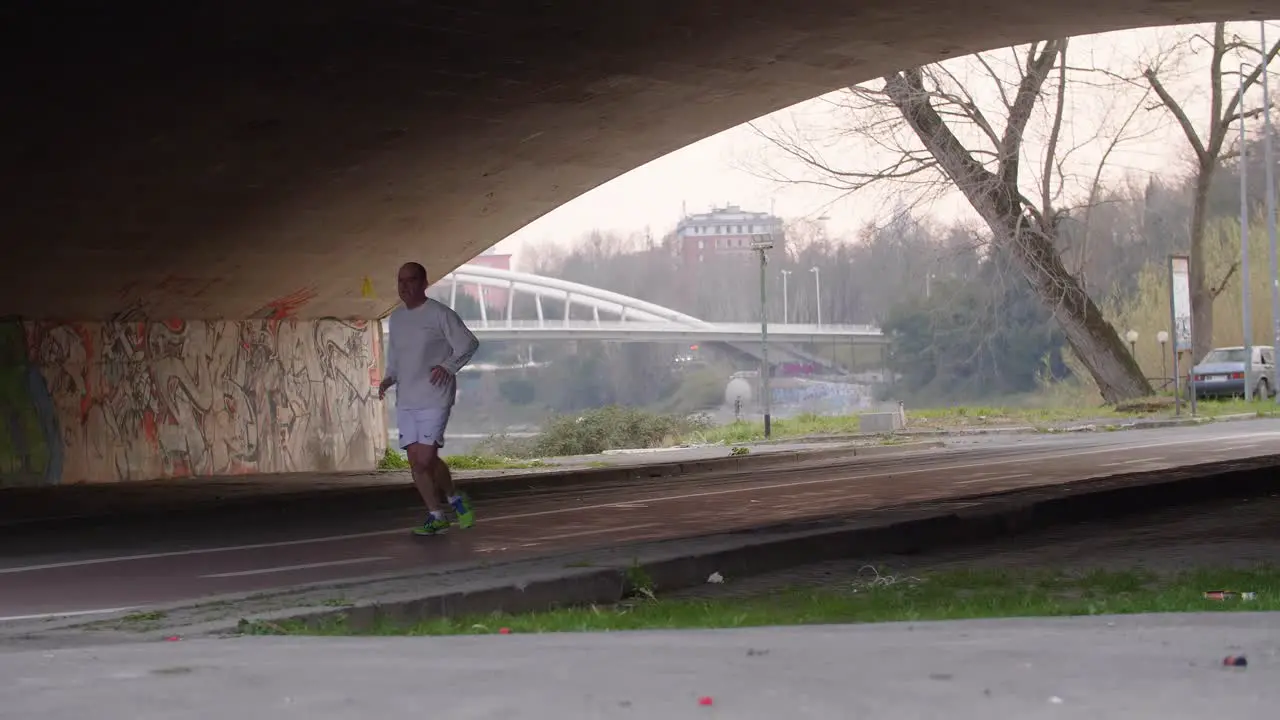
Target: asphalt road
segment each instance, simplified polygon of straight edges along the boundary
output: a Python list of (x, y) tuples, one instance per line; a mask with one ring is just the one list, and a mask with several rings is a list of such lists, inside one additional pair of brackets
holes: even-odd
[[(0, 652), (0, 717), (42, 720), (74, 718), (191, 720), (230, 717), (240, 720), (327, 720), (413, 716), (435, 707), (452, 719), (559, 720), (563, 718), (740, 720), (872, 718), (974, 720), (1230, 718), (1248, 720), (1274, 717), (1280, 694), (1276, 676), (1280, 626), (1264, 612), (1166, 616), (1120, 616), (681, 631), (384, 638), (251, 638), (134, 644), (46, 651)], [(1246, 656), (1247, 668), (1223, 668), (1224, 656)]]
[(414, 538), (407, 529), (422, 518), (418, 506), (352, 516), (339, 507), (323, 512), (243, 520), (238, 515), (197, 523), (156, 523), (127, 527), (93, 527), (7, 540), (0, 556), (0, 621), (74, 614), (91, 615), (166, 603), (449, 565), (460, 566), (627, 542), (673, 538), (790, 520), (829, 516), (916, 501), (946, 498), (1206, 462), (1280, 454), (1280, 421), (1254, 421), (1200, 427), (1135, 432), (1040, 436), (886, 456), (822, 462), (776, 470), (721, 474), (594, 487), (515, 493), (480, 504), (477, 528), (434, 538)]

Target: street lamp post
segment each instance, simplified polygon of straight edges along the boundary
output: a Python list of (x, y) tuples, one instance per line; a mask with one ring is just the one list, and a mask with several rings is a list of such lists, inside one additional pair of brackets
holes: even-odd
[(1166, 347), (1169, 337), (1169, 335), (1167, 331), (1162, 330), (1157, 333), (1156, 338), (1161, 347), (1162, 373), (1161, 377), (1162, 381), (1167, 379), (1167, 370)]
[(788, 304), (788, 277), (792, 271), (785, 269), (781, 270), (783, 298), (783, 324), (787, 324), (789, 321)]
[(1130, 345), (1131, 355), (1136, 358), (1136, 343), (1139, 338), (1139, 333), (1135, 330), (1131, 329), (1126, 332), (1126, 339)]
[[(1266, 33), (1266, 21), (1260, 21), (1261, 46), (1264, 54), (1261, 76), (1261, 83), (1263, 91), (1264, 135), (1265, 201), (1270, 249), (1270, 272), (1272, 284), (1272, 340), (1273, 354), (1280, 351), (1280, 279), (1278, 275), (1276, 210), (1275, 203), (1276, 188), (1274, 174), (1274, 163), (1269, 85)], [(1276, 402), (1280, 405), (1280, 393), (1276, 394)], [(1251, 356), (1246, 363), (1247, 368), (1251, 362)], [(1242, 281), (1248, 283), (1247, 275)], [(1242, 106), (1239, 111), (1245, 111)]]
[(822, 324), (821, 303), (820, 280), (820, 268), (815, 266), (810, 269), (810, 272), (814, 274), (815, 282), (815, 303), (817, 315), (817, 324), (820, 328)]
[(767, 253), (773, 246), (772, 238), (762, 238), (751, 244), (752, 249), (759, 253), (760, 266), (761, 358), (762, 367), (761, 374), (761, 394), (763, 414), (764, 434), (765, 438), (769, 439), (771, 435), (771, 400), (768, 353), (767, 292)]
[[(1246, 140), (1246, 115), (1243, 111), (1244, 107), (1245, 71), (1246, 65), (1242, 64), (1240, 68), (1240, 75), (1237, 93), (1237, 102), (1240, 109), (1240, 161), (1239, 165), (1240, 183), (1240, 218), (1242, 314), (1243, 335), (1246, 358), (1252, 358), (1252, 334), (1250, 264), (1248, 201), (1248, 158)], [(1250, 380), (1251, 363), (1246, 361), (1244, 373), (1244, 394), (1246, 402), (1250, 401), (1252, 391)]]

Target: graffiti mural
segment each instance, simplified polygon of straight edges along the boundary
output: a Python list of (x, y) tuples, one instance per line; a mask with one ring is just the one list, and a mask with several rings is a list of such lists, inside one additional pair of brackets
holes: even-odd
[(361, 321), (260, 319), (245, 321), (197, 321), (73, 323), (26, 322), (0, 334), (0, 409), (7, 432), (0, 440), (0, 486), (28, 483), (37, 475), (43, 483), (107, 482), (204, 475), (370, 469), (384, 441), (377, 390), (376, 324)]
[(51, 396), (42, 375), (28, 357), (25, 327), (18, 321), (0, 321), (0, 485), (18, 486), (48, 484), (56, 481), (61, 472), (61, 447), (55, 442), (58, 434)]
[(862, 384), (800, 380), (784, 380), (779, 387), (771, 387), (771, 396), (774, 406), (783, 412), (794, 413), (811, 413), (827, 415), (836, 414), (850, 414), (869, 408), (872, 403), (872, 392), (870, 387)]

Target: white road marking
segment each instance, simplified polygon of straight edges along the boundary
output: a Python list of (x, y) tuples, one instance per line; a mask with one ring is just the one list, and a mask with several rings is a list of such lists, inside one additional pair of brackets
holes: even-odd
[(657, 527), (661, 523), (646, 523), (628, 526), (607, 528), (591, 530), (532, 538), (533, 541), (538, 542), (561, 540), (587, 536), (620, 532)]
[(620, 532), (657, 527), (661, 523), (646, 523), (636, 525), (606, 528), (540, 537), (535, 538), (531, 541), (522, 543), (519, 547), (534, 547), (543, 544), (544, 542)]
[[(894, 470), (854, 476), (845, 475), (803, 481), (739, 487), (592, 505), (570, 507), (484, 518), (485, 524), (593, 510), (603, 510), (638, 502), (659, 503), (752, 492), (889, 477), (1028, 463), (1162, 447), (1199, 445), (1231, 438), (1280, 436), (1280, 431), (1265, 431), (1241, 435), (1215, 436), (1192, 439), (1186, 438), (1134, 445), (1118, 445), (1042, 455), (1032, 455), (1001, 460), (986, 460), (961, 464)], [(230, 546), (223, 546), (117, 556), (4, 568), (0, 568), (0, 575), (13, 574), (115, 563), (317, 544), (393, 535), (405, 533), (404, 527), (391, 530), (385, 530)]]
[(1248, 443), (1250, 444), (1238, 445), (1227, 445), (1217, 451), (1218, 452), (1226, 452), (1242, 450), (1254, 448), (1261, 446), (1262, 443)]
[(1031, 473), (1020, 473), (1016, 474), (1010, 474), (993, 477), (981, 477), (954, 483), (956, 485), (966, 485), (1015, 479), (1024, 477), (1028, 477), (1032, 475)]
[(135, 607), (124, 607), (120, 608), (99, 609), (48, 613), (24, 615), (4, 616), (0, 618), (0, 622), (51, 619), (116, 613), (129, 611), (135, 609)]
[(1147, 463), (1161, 461), (1166, 458), (1161, 457), (1155, 457), (1151, 458), (1144, 458), (1130, 459), (1109, 463), (1102, 464), (1103, 467), (1108, 467), (1124, 465)]
[(384, 561), (392, 559), (393, 558), (381, 556), (356, 558), (332, 561), (281, 566), (242, 571), (209, 574), (198, 576), (204, 579), (229, 578), (269, 574), (328, 567), (333, 567)]

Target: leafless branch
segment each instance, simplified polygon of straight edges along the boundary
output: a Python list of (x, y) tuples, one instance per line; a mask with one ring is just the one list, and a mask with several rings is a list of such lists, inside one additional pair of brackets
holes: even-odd
[(1228, 286), (1230, 281), (1239, 269), (1239, 261), (1233, 261), (1216, 287), (1209, 287), (1210, 294), (1215, 300)]
[(1041, 215), (1050, 218), (1053, 214), (1051, 187), (1052, 173), (1051, 169), (1055, 167), (1055, 156), (1061, 131), (1066, 102), (1067, 77), (1066, 64), (1067, 42), (1064, 40), (1059, 50), (1061, 61), (1059, 65), (1059, 78), (1053, 122), (1049, 140), (1046, 144), (1044, 167), (1041, 180)]
[(1205, 146), (1191, 121), (1181, 106), (1172, 96), (1164, 86), (1159, 77), (1153, 69), (1149, 69), (1143, 72), (1152, 89), (1157, 95), (1163, 104), (1171, 113), (1183, 131), (1198, 159), (1203, 158), (1206, 152)]
[(1042, 87), (1058, 56), (1060, 48), (1066, 45), (1066, 39), (1049, 40), (1040, 51), (1036, 52), (1037, 44), (1033, 43), (1027, 52), (1027, 71), (1021, 79), (1000, 145), (1002, 156), (999, 174), (1002, 182), (1009, 186), (1016, 185), (1020, 161), (1020, 150), (1025, 129), (1038, 98), (1038, 88)]

